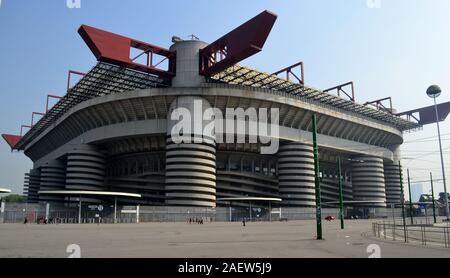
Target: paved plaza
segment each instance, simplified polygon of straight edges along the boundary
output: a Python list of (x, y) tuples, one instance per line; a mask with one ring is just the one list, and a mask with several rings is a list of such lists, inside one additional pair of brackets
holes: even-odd
[(172, 223), (110, 224), (97, 225), (93, 224), (80, 225), (76, 224), (43, 225), (29, 224), (0, 224), (0, 257), (68, 257), (67, 246), (74, 243), (80, 246), (81, 257), (179, 257), (183, 258), (202, 257), (230, 257), (234, 258), (245, 257), (273, 258), (294, 257), (357, 257), (366, 258), (370, 255), (367, 251), (367, 247), (372, 244), (379, 244), (382, 257), (450, 257), (450, 249), (406, 245), (399, 242), (382, 241), (371, 237), (371, 221), (364, 220), (346, 221), (346, 230), (340, 230), (338, 221), (324, 222), (324, 240), (320, 241), (315, 240), (315, 221), (304, 221), (276, 222), (258, 222), (248, 223), (244, 228), (240, 222), (229, 223), (225, 222), (208, 223), (202, 224)]

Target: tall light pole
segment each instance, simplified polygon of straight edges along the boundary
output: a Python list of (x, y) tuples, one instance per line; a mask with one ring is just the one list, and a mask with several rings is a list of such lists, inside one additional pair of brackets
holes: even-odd
[(428, 88), (426, 94), (430, 97), (434, 99), (435, 110), (436, 116), (436, 121), (438, 133), (438, 137), (440, 152), (441, 164), (443, 180), (445, 198), (444, 196), (445, 206), (446, 217), (447, 223), (449, 220), (449, 211), (448, 196), (446, 184), (445, 171), (444, 161), (443, 156), (441, 139), (439, 121), (439, 117), (437, 105), (436, 98), (440, 96), (441, 92), (442, 92), (440, 87), (436, 85), (433, 85)]
[(323, 240), (322, 233), (321, 209), (321, 201), (320, 178), (320, 172), (319, 157), (317, 137), (317, 118), (315, 113), (312, 117), (313, 137), (313, 145), (314, 159), (315, 181), (315, 190), (316, 212), (316, 224), (317, 236), (317, 240)]
[(340, 213), (339, 211), (340, 219), (341, 229), (344, 229), (344, 215), (343, 196), (343, 187), (342, 183), (343, 183), (342, 179), (341, 166), (341, 161), (340, 157), (338, 157), (337, 162), (338, 181), (339, 193), (339, 205)]

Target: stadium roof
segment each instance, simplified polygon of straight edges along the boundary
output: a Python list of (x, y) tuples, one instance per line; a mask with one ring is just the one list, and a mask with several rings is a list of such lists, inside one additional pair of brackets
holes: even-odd
[(229, 84), (255, 87), (265, 89), (275, 90), (302, 97), (306, 99), (314, 101), (351, 112), (354, 112), (367, 117), (385, 122), (403, 131), (420, 127), (421, 125), (384, 111), (375, 109), (371, 107), (359, 104), (349, 100), (307, 86), (284, 79), (272, 74), (272, 75), (249, 68), (238, 65), (234, 65), (224, 71), (212, 76), (210, 81), (217, 82), (221, 82)]
[(27, 144), (37, 137), (42, 132), (48, 127), (55, 122), (71, 108), (76, 105), (86, 100), (100, 96), (134, 90), (155, 87), (168, 87), (170, 82), (166, 79), (163, 79), (150, 74), (133, 70), (103, 62), (99, 62), (96, 66), (91, 69), (87, 74), (82, 77), (80, 81), (43, 116), (14, 146), (14, 149), (23, 150)]
[[(86, 100), (100, 96), (139, 89), (162, 87), (170, 87), (170, 81), (150, 74), (103, 62), (98, 62), (98, 64), (82, 77), (79, 82), (44, 115), (14, 146), (14, 149), (22, 150), (42, 132), (55, 122), (71, 108), (76, 105)], [(382, 111), (350, 101), (334, 95), (297, 83), (276, 76), (238, 65), (235, 65), (223, 71), (210, 77), (209, 82), (219, 82), (234, 85), (247, 86), (284, 92), (289, 94), (336, 108), (341, 109), (385, 122), (403, 131), (420, 127), (418, 123), (412, 122), (387, 112)]]

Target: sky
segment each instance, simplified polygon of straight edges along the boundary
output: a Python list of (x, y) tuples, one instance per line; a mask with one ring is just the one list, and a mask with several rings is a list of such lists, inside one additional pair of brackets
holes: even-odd
[[(437, 102), (450, 101), (450, 35), (448, 31), (450, 4), (448, 0), (258, 0), (230, 0), (226, 1), (204, 0), (155, 1), (143, 0), (80, 0), (81, 8), (68, 8), (66, 0), (0, 0), (0, 133), (19, 133), (21, 124), (30, 124), (32, 111), (43, 112), (47, 94), (64, 95), (68, 69), (87, 71), (96, 64), (95, 58), (77, 33), (80, 24), (86, 24), (168, 48), (173, 34), (185, 39), (192, 34), (207, 42), (211, 42), (267, 8), (279, 16), (262, 52), (240, 63), (267, 72), (272, 72), (300, 61), (305, 62), (305, 79), (308, 86), (325, 89), (348, 81), (355, 81), (356, 99), (359, 104), (391, 95), (396, 111), (404, 111), (430, 105), (433, 101), (424, 94), (429, 85), (438, 84), (444, 92)], [(443, 191), (436, 126), (431, 124), (421, 130), (405, 134), (405, 143), (402, 148), (404, 167), (410, 169), (412, 184), (421, 184), (427, 194), (429, 189), (429, 171), (438, 179), (435, 192)], [(6, 143), (0, 142), (0, 187), (7, 187), (18, 193), (22, 192), (24, 174), (32, 167), (32, 163), (23, 153), (11, 152)], [(441, 124), (446, 172), (450, 175), (450, 120)]]

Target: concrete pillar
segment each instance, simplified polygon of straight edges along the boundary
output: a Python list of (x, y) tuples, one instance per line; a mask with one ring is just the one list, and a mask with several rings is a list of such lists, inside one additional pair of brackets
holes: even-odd
[(81, 224), (81, 219), (82, 207), (82, 203), (81, 196), (79, 196), (79, 202), (78, 207), (79, 205), (78, 214), (78, 224)]
[(46, 203), (45, 218), (48, 222), (48, 220), (50, 215), (50, 203)]
[(0, 207), (0, 223), (4, 223), (4, 219), (5, 207), (5, 201), (1, 200)]
[(401, 201), (400, 175), (400, 169), (398, 163), (396, 164), (389, 162), (384, 164), (385, 183), (386, 187), (386, 199), (388, 204), (394, 203), (398, 205)]
[[(171, 105), (169, 110), (168, 117), (166, 147), (166, 171), (165, 177), (166, 201), (168, 205), (202, 206), (203, 207), (215, 207), (216, 203), (216, 150), (215, 139), (212, 135), (203, 134), (203, 127), (211, 122), (202, 120), (203, 111), (210, 108), (210, 104), (204, 98), (190, 96), (176, 98)], [(189, 120), (187, 115), (171, 120), (171, 114), (176, 115), (177, 107), (189, 112), (190, 116), (191, 130), (180, 130), (181, 135), (176, 138), (172, 138), (172, 130), (184, 120)], [(179, 141), (181, 136), (183, 140)]]
[(140, 207), (139, 203), (136, 207), (136, 223), (138, 224), (140, 221)]
[[(54, 190), (64, 190), (65, 186), (66, 168), (65, 162), (62, 160), (52, 160), (47, 162), (40, 167), (40, 182), (39, 191)], [(65, 197), (61, 196), (39, 195), (39, 201), (44, 202), (63, 202)]]
[(38, 169), (31, 169), (28, 175), (27, 186), (28, 186), (27, 195), (27, 202), (30, 203), (37, 203), (39, 200), (38, 192), (40, 189), (40, 170)]
[(309, 144), (298, 142), (284, 143), (280, 146), (278, 154), (278, 173), (280, 196), (283, 200), (282, 205), (287, 206), (310, 207), (315, 207), (314, 165), (313, 146)]
[(205, 77), (199, 74), (199, 50), (203, 48), (209, 44), (201, 41), (195, 40), (187, 40), (183, 41), (177, 42), (170, 47), (170, 50), (176, 52), (176, 76), (172, 80), (172, 87), (199, 87), (201, 83), (205, 83)]
[(378, 157), (364, 156), (358, 156), (353, 159), (352, 164), (352, 175), (353, 195), (354, 201), (372, 201), (383, 202), (383, 203), (362, 204), (359, 206), (368, 207), (386, 207), (386, 196), (384, 170), (383, 159)]
[(114, 199), (114, 224), (118, 223), (117, 222), (117, 196), (115, 196)]
[(400, 177), (400, 172), (399, 163), (401, 156), (400, 145), (397, 145), (390, 149), (394, 152), (394, 158), (393, 162), (386, 162), (384, 165), (384, 169), (386, 189), (386, 194), (387, 204), (392, 203), (399, 204), (401, 201)]
[(100, 152), (96, 146), (88, 145), (79, 145), (70, 151), (67, 156), (66, 190), (104, 190), (105, 166), (105, 156)]

